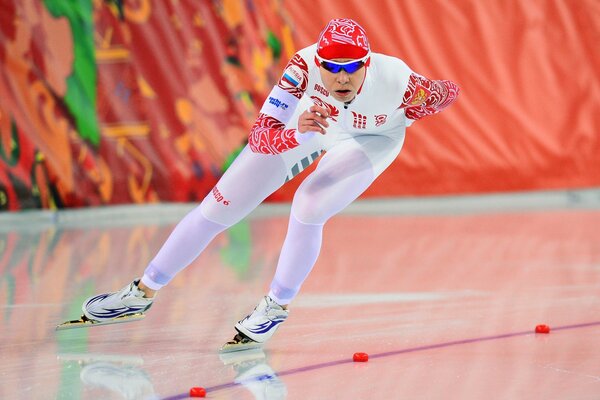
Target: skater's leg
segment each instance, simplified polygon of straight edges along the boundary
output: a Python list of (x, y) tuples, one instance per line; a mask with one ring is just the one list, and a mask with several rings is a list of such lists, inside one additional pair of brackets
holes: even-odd
[(288, 230), (269, 295), (260, 302), (252, 313), (236, 325), (239, 334), (230, 342), (224, 345), (221, 351), (225, 352), (248, 348), (264, 342), (271, 337), (288, 315), (287, 305), (293, 300), (317, 259), (321, 247), (323, 226), (327, 220), (347, 206), (369, 187), (372, 182), (391, 162), (399, 152), (403, 142), (380, 136), (372, 136), (362, 139), (349, 141), (331, 148), (323, 157), (315, 171), (305, 179), (298, 189), (294, 197)]
[(242, 219), (268, 196), (284, 183), (287, 171), (280, 156), (257, 154), (252, 152), (246, 147), (199, 206), (190, 212), (175, 228), (158, 253), (145, 270), (141, 287), (149, 295), (166, 285), (176, 274), (195, 260), (216, 235)]
[(281, 253), (276, 273), (271, 285), (271, 291), (257, 306), (251, 314), (236, 324), (236, 330), (240, 333), (234, 339), (223, 347), (221, 351), (230, 351), (242, 346), (253, 346), (258, 342), (262, 343), (269, 339), (287, 317), (288, 311), (286, 306), (296, 295), (302, 283), (308, 275), (318, 256), (321, 246), (322, 229), (326, 220), (348, 204), (368, 187), (374, 178), (372, 164), (357, 144), (353, 142), (343, 146), (336, 146), (324, 155), (316, 169), (299, 187), (294, 197), (288, 230)]
[(371, 137), (366, 139), (348, 142), (330, 149), (321, 160), (317, 168), (300, 186), (294, 198), (289, 226), (269, 295), (273, 299), (279, 304), (286, 305), (292, 301), (315, 264), (321, 248), (323, 226), (327, 220), (345, 208), (364, 192), (381, 172), (385, 169), (398, 154), (402, 146), (402, 142), (384, 137)]
[(279, 304), (286, 306), (299, 290), (299, 286), (304, 280), (312, 268), (318, 257), (321, 248), (322, 238), (323, 224), (307, 224), (299, 221), (293, 212), (290, 215), (287, 234), (281, 252), (275, 277), (271, 284), (271, 289), (269, 296)]
[(87, 299), (82, 306), (85, 318), (95, 321), (108, 322), (130, 315), (144, 313), (151, 306), (155, 292), (170, 281), (175, 275), (193, 261), (218, 233), (242, 219), (270, 194), (284, 183), (287, 172), (282, 156), (254, 154), (247, 147), (229, 168), (209, 195), (177, 225), (172, 233), (155, 257), (147, 267), (141, 282), (137, 279), (118, 292), (101, 294)]
[(152, 297), (154, 293), (165, 285), (181, 270), (191, 263), (201, 253), (217, 234), (229, 227), (208, 220), (203, 214), (200, 205), (184, 217), (176, 226), (157, 254), (147, 267), (141, 280), (140, 288), (145, 292), (147, 297)]

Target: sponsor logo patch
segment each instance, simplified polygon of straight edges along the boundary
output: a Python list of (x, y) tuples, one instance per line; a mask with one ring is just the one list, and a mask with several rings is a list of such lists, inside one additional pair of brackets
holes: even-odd
[(325, 88), (318, 84), (315, 84), (314, 89), (317, 92), (325, 96), (329, 96), (329, 93)]
[(278, 99), (271, 96), (268, 99), (269, 104), (271, 104), (278, 108), (280, 108), (283, 110), (287, 109), (290, 106), (286, 103), (285, 103)]
[(225, 199), (223, 195), (221, 193), (216, 186), (214, 188), (213, 186), (212, 192), (213, 196), (218, 203), (221, 203), (226, 206), (230, 204), (230, 201)]

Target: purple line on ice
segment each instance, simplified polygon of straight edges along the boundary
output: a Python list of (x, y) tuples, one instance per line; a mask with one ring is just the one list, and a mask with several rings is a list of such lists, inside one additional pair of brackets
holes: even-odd
[[(388, 357), (403, 354), (461, 345), (509, 338), (535, 334), (532, 329), (525, 331), (474, 338), (453, 341), (416, 347), (393, 351), (374, 354), (369, 354), (369, 359), (374, 359)], [(290, 375), (346, 364), (355, 363), (349, 356), (349, 358), (290, 369), (275, 374), (280, 377)], [(578, 329), (600, 325), (600, 321), (569, 325), (551, 328), (554, 333), (556, 331)], [(205, 387), (207, 394), (224, 389), (238, 386), (242, 383), (236, 382), (230, 382), (210, 387)], [(176, 400), (189, 398), (188, 392), (167, 397), (162, 400)], [(252, 380), (260, 380), (265, 377), (259, 375)]]

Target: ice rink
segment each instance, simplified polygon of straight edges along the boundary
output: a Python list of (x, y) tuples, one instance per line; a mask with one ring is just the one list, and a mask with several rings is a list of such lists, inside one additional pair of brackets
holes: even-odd
[[(262, 205), (248, 218), (216, 238), (204, 253), (160, 293), (144, 321), (56, 332), (56, 324), (79, 317), (83, 300), (94, 294), (120, 289), (141, 273), (179, 219), (191, 208), (192, 204), (114, 207), (100, 209), (0, 214), (0, 399), (186, 399), (192, 387), (205, 387), (208, 399), (545, 399), (600, 399), (600, 190), (574, 192), (551, 192), (517, 195), (360, 201), (326, 224), (321, 257), (290, 310), (290, 317), (264, 349), (221, 357), (217, 349), (234, 334), (233, 324), (248, 313), (268, 290), (287, 225), (288, 205)], [(367, 352), (371, 357), (365, 364), (351, 361), (354, 352)], [(537, 324), (550, 325), (550, 334), (534, 334)]]

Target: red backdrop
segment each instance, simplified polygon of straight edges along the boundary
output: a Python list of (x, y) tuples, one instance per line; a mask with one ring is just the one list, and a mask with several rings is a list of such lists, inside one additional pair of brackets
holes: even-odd
[[(242, 144), (263, 100), (294, 51), (313, 42), (326, 22), (333, 17), (356, 18), (367, 30), (374, 51), (399, 56), (416, 71), (431, 78), (455, 80), (463, 89), (457, 103), (443, 113), (415, 123), (408, 131), (405, 147), (399, 158), (364, 196), (391, 196), (477, 193), (600, 186), (600, 3), (594, 0), (533, 0), (529, 1), (423, 0), (416, 2), (331, 0), (307, 1), (197, 1), (147, 0), (102, 2), (92, 0), (28, 2), (0, 0), (0, 209), (76, 207), (90, 205), (200, 200), (216, 182), (228, 157)], [(285, 185), (271, 200), (289, 200), (301, 177)]]

